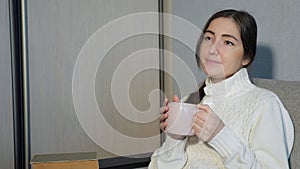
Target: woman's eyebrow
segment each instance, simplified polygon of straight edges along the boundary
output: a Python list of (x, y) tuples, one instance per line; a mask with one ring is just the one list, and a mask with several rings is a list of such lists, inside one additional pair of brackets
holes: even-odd
[[(239, 40), (234, 36), (230, 34), (222, 34), (222, 37), (228, 37), (232, 38), (238, 42)], [(207, 30), (203, 33), (209, 33), (215, 35), (215, 32), (214, 32), (210, 30)]]
[(205, 30), (204, 34), (205, 33), (210, 33), (214, 35), (216, 34), (212, 31), (210, 30)]
[(235, 36), (228, 34), (222, 34), (222, 37), (228, 37), (232, 38), (238, 42), (238, 40)]

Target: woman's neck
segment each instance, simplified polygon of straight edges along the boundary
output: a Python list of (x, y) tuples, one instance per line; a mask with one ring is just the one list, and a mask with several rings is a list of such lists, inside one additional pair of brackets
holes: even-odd
[(211, 82), (214, 83), (218, 83), (226, 79), (227, 78), (216, 78), (210, 77)]
[(240, 70), (240, 69), (235, 72), (235, 73), (225, 76), (227, 77), (209, 77), (212, 83), (218, 83), (222, 81), (231, 77)]

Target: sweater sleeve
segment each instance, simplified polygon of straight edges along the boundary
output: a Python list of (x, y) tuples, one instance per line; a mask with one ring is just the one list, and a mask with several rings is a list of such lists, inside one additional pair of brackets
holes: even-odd
[(292, 148), (294, 137), (294, 131), (292, 123), (288, 113), (278, 98), (276, 97), (265, 100), (260, 110), (260, 114), (255, 123), (250, 134), (249, 145), (244, 145), (241, 141), (229, 127), (225, 126), (221, 132), (212, 140), (208, 143), (225, 159), (224, 164), (227, 168), (258, 169), (264, 168), (267, 169), (289, 169), (288, 159)]
[(177, 140), (170, 138), (172, 137), (167, 136), (165, 141), (161, 147), (156, 150), (153, 154), (151, 158), (151, 161), (148, 167), (150, 169), (179, 169), (183, 168), (186, 163), (187, 159), (187, 156), (185, 150), (185, 146), (187, 141), (187, 137), (183, 140)]

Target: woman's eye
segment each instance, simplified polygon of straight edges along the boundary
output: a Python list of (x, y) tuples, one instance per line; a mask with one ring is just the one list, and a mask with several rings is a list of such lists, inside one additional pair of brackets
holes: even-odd
[(212, 37), (206, 36), (205, 35), (204, 40), (209, 41), (213, 38), (210, 38)]
[(235, 44), (230, 41), (225, 41), (226, 46), (227, 45), (234, 46), (234, 45)]

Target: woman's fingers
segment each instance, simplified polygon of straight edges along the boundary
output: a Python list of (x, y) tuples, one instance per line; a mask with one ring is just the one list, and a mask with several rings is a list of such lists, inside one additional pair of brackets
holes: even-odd
[(166, 120), (168, 118), (168, 114), (164, 113), (166, 114), (161, 114), (160, 117), (160, 122), (162, 122)]
[(180, 100), (178, 96), (176, 95), (173, 96), (173, 101), (176, 102), (180, 102)]
[(160, 114), (163, 114), (167, 112), (169, 108), (167, 107), (169, 106), (162, 106), (160, 109)]
[(196, 136), (198, 136), (200, 140), (207, 142), (209, 141), (217, 135), (221, 130), (224, 126), (224, 124), (222, 120), (216, 115), (208, 105), (198, 105), (199, 111), (195, 116), (193, 127), (194, 132)]
[(207, 104), (199, 104), (197, 105), (199, 110), (202, 111), (204, 111), (208, 113), (212, 110), (211, 109)]
[(192, 126), (193, 129), (196, 136), (197, 135), (199, 137), (201, 130), (203, 127), (204, 126), (206, 117), (207, 117), (207, 113), (204, 112), (204, 111), (200, 111), (195, 115), (194, 120), (194, 122)]
[(163, 106), (167, 106), (168, 102), (168, 98), (165, 98), (163, 105)]
[(160, 128), (163, 132), (164, 131), (167, 125), (167, 123), (165, 122), (161, 122), (160, 124)]
[(201, 128), (199, 126), (195, 125), (193, 125), (192, 129), (194, 134), (199, 138), (200, 138)]
[(195, 116), (195, 121), (197, 121), (197, 123), (205, 123), (206, 119), (207, 119), (208, 113), (204, 111), (199, 111)]
[(169, 109), (167, 105), (168, 105), (168, 100), (169, 99), (165, 98), (163, 105), (160, 109), (160, 128), (163, 132), (164, 131), (167, 125), (168, 124), (164, 121), (167, 119), (168, 115), (167, 113), (166, 113)]
[[(167, 98), (164, 101), (163, 105), (160, 109), (160, 114), (161, 112), (160, 119), (160, 129), (164, 131), (167, 126), (167, 123), (164, 121), (168, 118), (168, 114), (167, 112), (169, 111), (168, 102), (169, 102)], [(179, 102), (180, 100), (178, 96), (176, 95), (174, 95), (173, 100), (175, 102)]]

